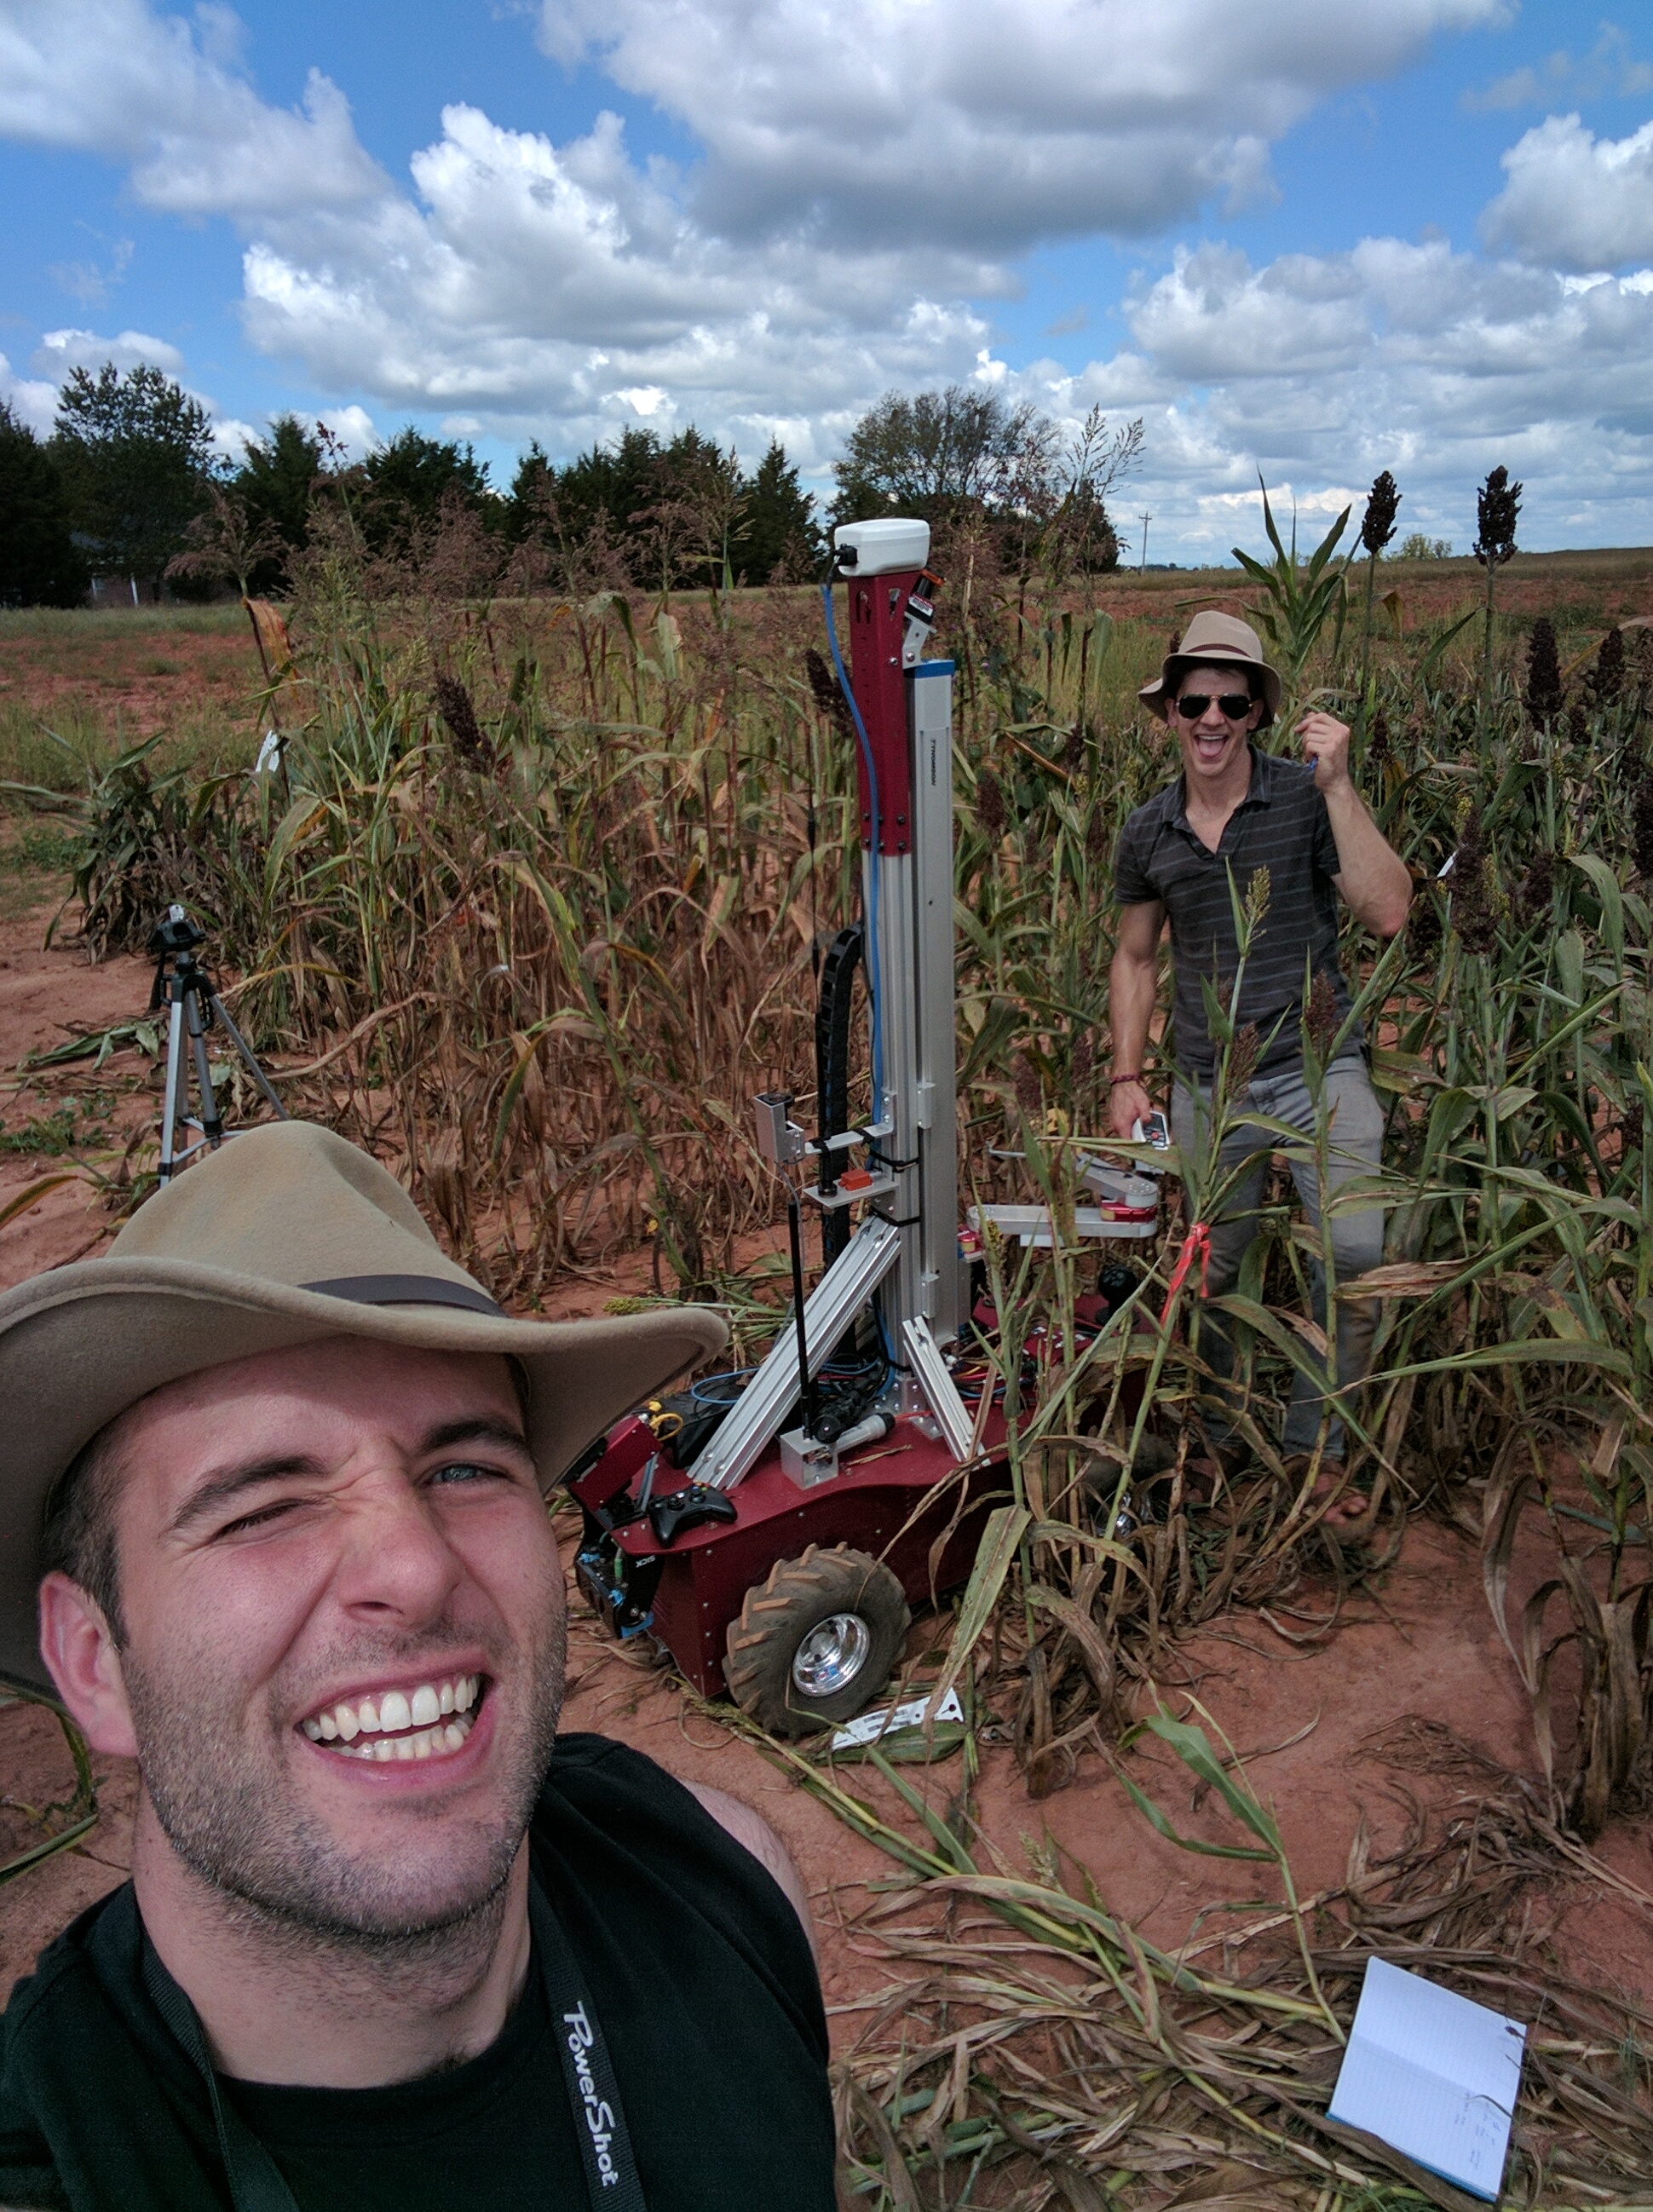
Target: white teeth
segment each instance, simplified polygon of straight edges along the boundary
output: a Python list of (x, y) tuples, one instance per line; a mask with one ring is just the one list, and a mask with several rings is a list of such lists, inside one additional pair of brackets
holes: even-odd
[[(470, 1674), (419, 1685), (410, 1692), (394, 1689), (351, 1700), (340, 1700), (331, 1709), (301, 1722), (302, 1732), (312, 1741), (350, 1744), (360, 1734), (401, 1737), (405, 1730), (434, 1730), (425, 1750), (418, 1749), (419, 1736), (411, 1738), (414, 1747), (407, 1755), (418, 1758), (448, 1747), (441, 1725), (447, 1717), (467, 1717), (480, 1696), (481, 1677)], [(364, 1744), (356, 1756), (403, 1756), (402, 1753), (387, 1748), (382, 1753)]]
[(466, 1717), (392, 1739), (380, 1735), (377, 1741), (365, 1742), (353, 1748), (340, 1745), (337, 1755), (380, 1763), (421, 1761), (462, 1749), (473, 1723)]

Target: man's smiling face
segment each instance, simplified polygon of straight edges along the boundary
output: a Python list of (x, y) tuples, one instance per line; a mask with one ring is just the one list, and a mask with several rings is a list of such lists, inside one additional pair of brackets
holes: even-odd
[(562, 1571), (506, 1361), (492, 1357), (425, 1352), (342, 1337), (222, 1366), (155, 1392), (118, 1425), (115, 1516), (125, 1641), (118, 1666), (131, 1741), (102, 1747), (135, 1751), (155, 1820), (177, 1856), (211, 1886), (300, 1930), (347, 1942), (417, 1934), (467, 1918), (501, 1891), (515, 1858), (550, 1757), (563, 1686), (564, 1621)]
[[(1247, 672), (1239, 666), (1200, 663), (1186, 667), (1176, 687), (1170, 719), (1179, 738), (1189, 792), (1225, 785), (1237, 773), (1263, 713), (1263, 702), (1250, 698)], [(1239, 714), (1225, 714), (1221, 700), (1237, 700), (1244, 694), (1246, 707)], [(1201, 711), (1185, 715), (1182, 705), (1200, 699), (1206, 702)]]

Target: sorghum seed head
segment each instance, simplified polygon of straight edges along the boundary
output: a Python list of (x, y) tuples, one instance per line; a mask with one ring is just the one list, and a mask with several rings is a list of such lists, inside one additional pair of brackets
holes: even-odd
[(1553, 623), (1547, 617), (1540, 616), (1534, 624), (1528, 648), (1526, 697), (1527, 712), (1534, 726), (1546, 730), (1561, 712), (1564, 698), (1556, 636)]
[(1361, 546), (1370, 554), (1378, 554), (1395, 535), (1396, 514), (1402, 496), (1391, 473), (1385, 469), (1372, 481), (1360, 534)]
[(983, 767), (978, 775), (976, 790), (976, 816), (983, 831), (995, 841), (1003, 836), (1009, 817), (1009, 811), (1003, 786), (991, 769)]
[(1622, 630), (1615, 625), (1606, 633), (1598, 649), (1594, 668), (1585, 682), (1597, 706), (1605, 706), (1616, 700), (1622, 690), (1626, 669), (1625, 641)]
[(1506, 467), (1500, 465), (1492, 469), (1477, 495), (1478, 534), (1473, 550), (1475, 558), (1485, 567), (1492, 569), (1508, 562), (1516, 550), (1516, 532), (1523, 487), (1519, 481), (1511, 482)]
[(1322, 1063), (1327, 1060), (1339, 1025), (1335, 993), (1328, 970), (1322, 967), (1314, 976), (1304, 1018), (1304, 1025), (1316, 1054)]
[(494, 749), (480, 726), (470, 694), (462, 682), (446, 672), (435, 675), (433, 686), (438, 712), (447, 730), (456, 752), (471, 768), (490, 769), (494, 763)]

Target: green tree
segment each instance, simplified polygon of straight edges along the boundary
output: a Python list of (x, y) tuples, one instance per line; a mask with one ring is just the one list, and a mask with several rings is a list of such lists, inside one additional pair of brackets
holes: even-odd
[(627, 544), (628, 562), (637, 580), (667, 592), (678, 583), (714, 587), (732, 576), (737, 543), (746, 512), (748, 489), (732, 447), (726, 453), (691, 425), (678, 434), (660, 453), (654, 465), (648, 504), (632, 515)]
[(283, 552), (261, 559), (251, 574), (251, 590), (264, 594), (281, 586), (287, 557), (308, 544), (310, 506), (316, 478), (324, 471), (321, 440), (289, 412), (272, 418), (267, 440), (250, 441), (228, 489), (240, 503), (251, 530), (266, 532), (278, 542)]
[(158, 584), (167, 561), (185, 546), (189, 524), (205, 507), (213, 467), (210, 420), (204, 408), (157, 368), (142, 364), (124, 373), (107, 362), (95, 374), (76, 368), (62, 388), (51, 452), (69, 494), (72, 520), (88, 541), (92, 565)]
[(506, 534), (512, 544), (519, 544), (539, 533), (544, 525), (546, 497), (556, 494), (557, 473), (537, 438), (520, 458), (506, 501)]
[(68, 495), (46, 447), (6, 404), (0, 402), (0, 605), (76, 606), (84, 597), (89, 582), (86, 563), (72, 539)]
[(964, 508), (993, 509), (1004, 504), (1014, 478), (1025, 466), (1030, 442), (1054, 447), (1054, 428), (1028, 403), (1012, 408), (1000, 394), (953, 385), (940, 392), (887, 393), (857, 423), (835, 469), (838, 489), (831, 510), (835, 522), (862, 520), (896, 511), (937, 523), (956, 518)]
[(751, 584), (765, 584), (778, 574), (790, 580), (805, 580), (818, 568), (823, 550), (823, 535), (811, 497), (800, 488), (796, 465), (790, 464), (779, 441), (773, 441), (746, 488), (746, 501), (735, 541), (734, 564), (742, 581)]
[(726, 570), (739, 583), (763, 583), (785, 564), (805, 576), (818, 561), (821, 533), (811, 503), (779, 442), (773, 442), (753, 476), (745, 475), (732, 448), (726, 452), (690, 424), (664, 444), (656, 432), (641, 425), (626, 428), (612, 446), (595, 446), (559, 470), (536, 441), (520, 459), (507, 501), (507, 531), (514, 543), (538, 538), (551, 553), (558, 573), (615, 580), (624, 575), (648, 589), (720, 586)]
[(1012, 407), (998, 393), (953, 386), (939, 393), (887, 394), (857, 424), (835, 470), (839, 489), (831, 510), (835, 522), (864, 519), (894, 511), (926, 519), (934, 526), (969, 527), (996, 540), (1004, 565), (1024, 580), (1039, 573), (1053, 584), (1074, 572), (1103, 572), (1118, 565), (1118, 541), (1105, 506), (1107, 493), (1140, 462), (1144, 427), (1139, 417), (1110, 431), (1101, 407), (1093, 407), (1082, 424), (1067, 430), (1028, 403)]
[(486, 465), (477, 461), (471, 446), (428, 439), (410, 425), (368, 456), (362, 471), (368, 490), (363, 515), (365, 535), (376, 550), (407, 538), (416, 530), (435, 528), (445, 500), (453, 496), (489, 521), (504, 522), (503, 505), (490, 489)]
[(587, 537), (600, 514), (605, 516), (611, 537), (622, 540), (633, 530), (632, 518), (650, 505), (658, 489), (657, 469), (663, 450), (654, 432), (635, 425), (624, 430), (614, 447), (595, 446), (556, 474), (556, 494), (567, 531), (574, 537)]
[(1139, 465), (1144, 441), (1144, 422), (1139, 416), (1110, 431), (1101, 405), (1093, 405), (1084, 422), (1066, 435), (1042, 416), (1030, 424), (1001, 493), (999, 532), (1018, 575), (1039, 569), (1053, 588), (1072, 574), (1109, 573), (1119, 566), (1119, 542), (1104, 502), (1113, 486)]

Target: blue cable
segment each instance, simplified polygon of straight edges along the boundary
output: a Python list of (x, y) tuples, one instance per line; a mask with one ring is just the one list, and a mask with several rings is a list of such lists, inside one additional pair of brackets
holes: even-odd
[(872, 1118), (875, 1122), (882, 1117), (884, 1099), (878, 929), (878, 890), (880, 830), (880, 799), (876, 766), (863, 720), (843, 664), (836, 632), (831, 583), (821, 585), (828, 639), (839, 685), (851, 714), (867, 774), (871, 816), (871, 855), (867, 872), (867, 934), (866, 969), (871, 1011), (871, 1051), (873, 1093)]
[(743, 1384), (757, 1370), (755, 1367), (739, 1370), (729, 1370), (701, 1378), (690, 1385), (690, 1395), (698, 1403), (716, 1406), (732, 1406), (738, 1401), (739, 1391), (732, 1398), (714, 1397), (708, 1395), (711, 1386), (719, 1382), (738, 1382)]

